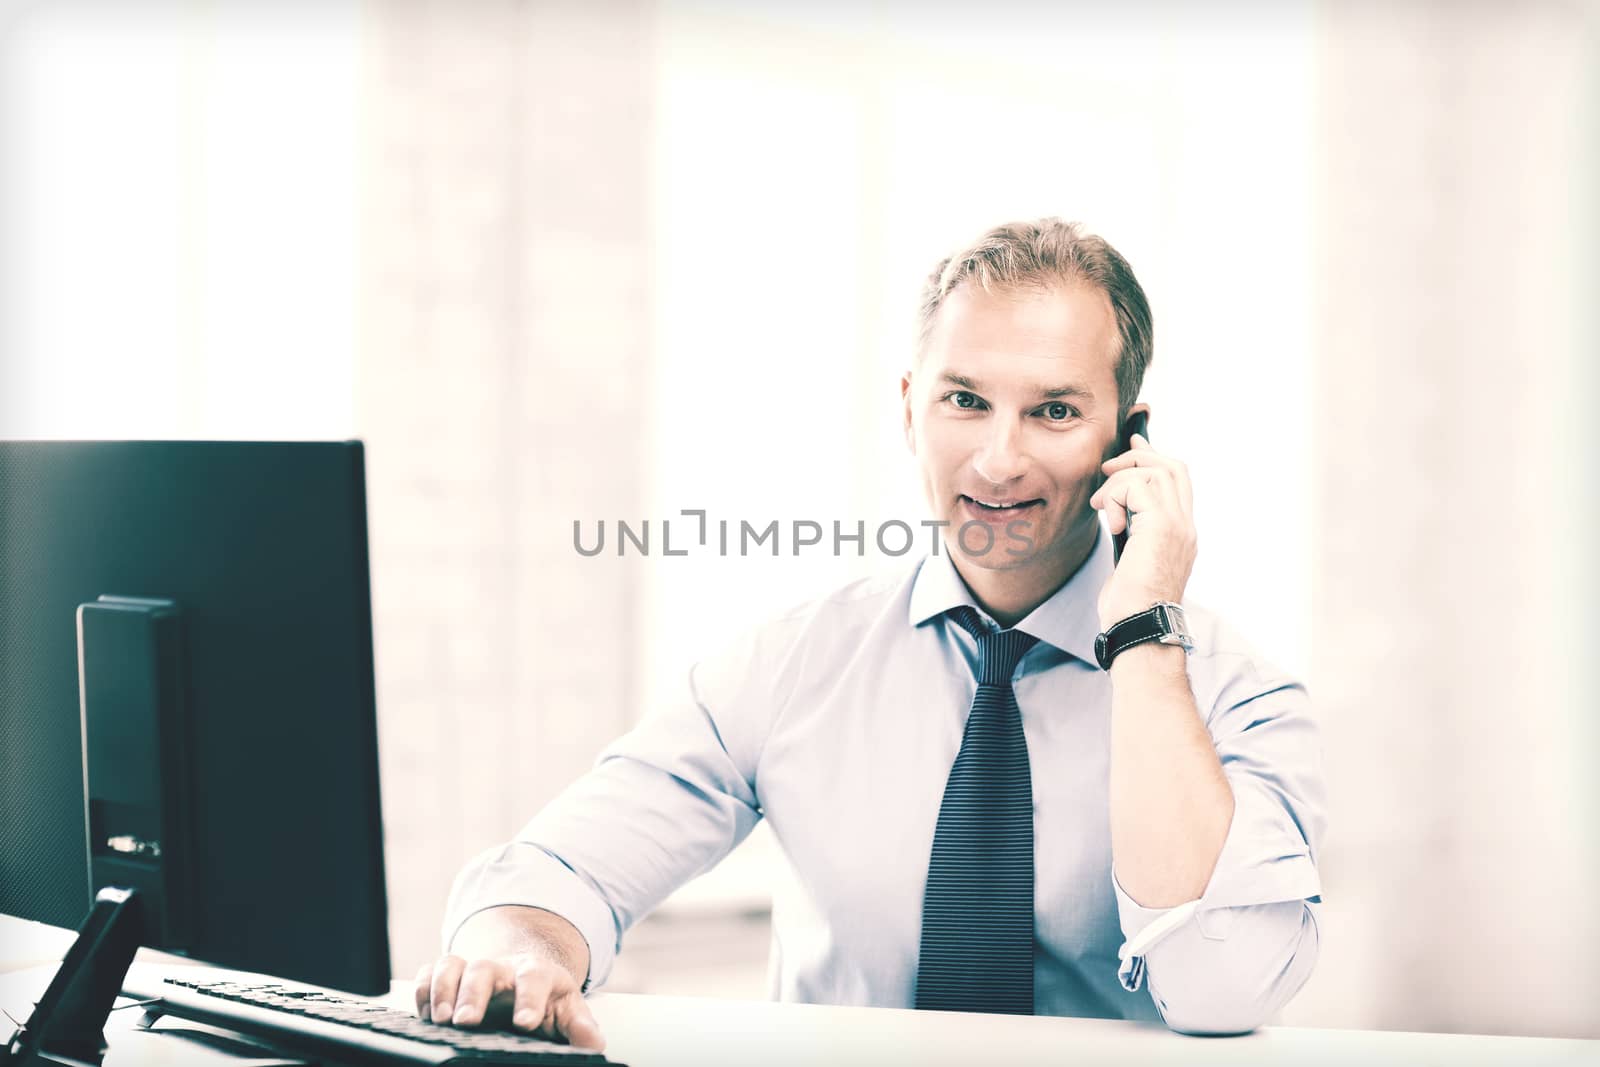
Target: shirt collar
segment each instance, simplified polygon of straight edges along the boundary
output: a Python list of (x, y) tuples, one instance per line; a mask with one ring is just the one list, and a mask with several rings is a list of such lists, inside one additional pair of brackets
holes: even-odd
[[(1097, 598), (1113, 568), (1110, 538), (1101, 528), (1089, 556), (1065, 584), (1014, 627), (1086, 662), (1095, 664), (1094, 646), (1099, 630)], [(909, 621), (914, 628), (958, 606), (968, 605), (988, 617), (976, 604), (946, 550), (924, 560), (914, 580), (910, 598)]]

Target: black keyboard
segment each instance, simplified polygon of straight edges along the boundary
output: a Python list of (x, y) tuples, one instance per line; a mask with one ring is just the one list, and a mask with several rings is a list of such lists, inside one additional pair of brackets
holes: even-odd
[(280, 1051), (351, 1064), (466, 1065), (477, 1067), (540, 1065), (612, 1065), (599, 1052), (508, 1032), (470, 1030), (422, 1021), (414, 1013), (365, 1000), (343, 997), (318, 989), (267, 982), (167, 978), (156, 984), (124, 985), (124, 995), (161, 1003), (148, 1005), (151, 1010), (264, 1039)]

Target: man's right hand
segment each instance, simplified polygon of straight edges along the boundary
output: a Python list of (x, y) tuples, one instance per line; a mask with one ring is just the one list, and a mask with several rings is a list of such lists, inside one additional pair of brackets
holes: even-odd
[(572, 924), (550, 912), (526, 907), (498, 907), (474, 914), (458, 931), (450, 947), (455, 951), (421, 968), (416, 979), (416, 1010), (421, 1019), (463, 1027), (497, 1027), (535, 1034), (599, 1051), (604, 1049), (604, 1039), (580, 989), (589, 964), (587, 945)]
[(464, 1027), (504, 1027), (563, 1040), (571, 1044), (599, 1050), (604, 1048), (604, 1040), (574, 978), (561, 965), (527, 954), (468, 960), (451, 954), (421, 968), (416, 978), (416, 1004), (419, 1018)]

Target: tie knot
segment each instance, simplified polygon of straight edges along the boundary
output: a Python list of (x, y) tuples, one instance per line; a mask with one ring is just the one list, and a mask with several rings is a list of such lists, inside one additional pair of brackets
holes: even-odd
[(980, 686), (1010, 686), (1014, 672), (1021, 659), (1037, 641), (1037, 637), (1012, 629), (998, 631), (990, 630), (972, 607), (964, 605), (950, 611), (950, 617), (975, 638), (979, 653), (977, 679)]

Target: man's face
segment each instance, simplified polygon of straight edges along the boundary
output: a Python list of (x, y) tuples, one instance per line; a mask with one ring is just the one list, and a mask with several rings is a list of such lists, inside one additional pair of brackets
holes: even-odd
[(1088, 284), (991, 294), (963, 284), (946, 296), (921, 359), (902, 381), (907, 441), (916, 457), (933, 518), (949, 522), (946, 536), (959, 564), (999, 570), (1037, 569), (1041, 580), (1062, 581), (1094, 540), (1099, 515), (1087, 502), (1102, 480), (1101, 465), (1117, 441), (1117, 392), (1114, 369), (1119, 343), (1114, 314), (1105, 292)]

